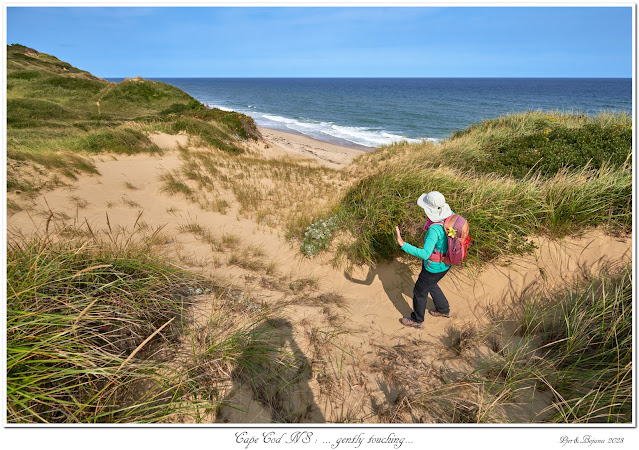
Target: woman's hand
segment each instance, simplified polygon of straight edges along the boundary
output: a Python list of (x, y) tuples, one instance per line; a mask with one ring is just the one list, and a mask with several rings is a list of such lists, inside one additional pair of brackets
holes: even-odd
[(405, 243), (401, 236), (401, 234), (398, 226), (395, 227), (396, 233), (397, 241), (400, 247), (402, 247)]

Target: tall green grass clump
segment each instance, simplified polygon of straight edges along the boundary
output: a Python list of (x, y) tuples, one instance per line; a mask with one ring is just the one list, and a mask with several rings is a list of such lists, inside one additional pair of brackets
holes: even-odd
[(498, 375), (490, 387), (505, 392), (526, 391), (528, 400), (534, 395), (529, 391), (532, 386), (537, 392), (552, 392), (550, 405), (537, 413), (537, 420), (556, 423), (632, 423), (632, 267), (628, 265), (619, 272), (603, 274), (584, 285), (575, 285), (564, 293), (547, 298), (532, 298), (525, 301), (514, 319), (520, 323), (519, 334), (523, 336), (517, 346), (502, 350), (505, 359), (493, 363), (493, 373)]
[(90, 153), (95, 153), (108, 152), (126, 154), (133, 154), (145, 152), (154, 153), (161, 153), (160, 148), (150, 140), (146, 134), (138, 130), (127, 128), (109, 128), (107, 129), (92, 131), (82, 135), (74, 142), (75, 150)]
[(187, 284), (199, 282), (196, 278), (148, 256), (148, 246), (128, 244), (124, 247), (86, 242), (82, 245), (70, 241), (55, 243), (45, 237), (18, 240), (9, 244), (7, 255), (7, 421), (13, 423), (52, 423), (151, 422), (160, 420), (175, 408), (175, 400), (181, 396), (180, 381), (172, 375), (162, 373), (159, 356), (154, 353), (160, 342), (176, 342), (185, 312)]
[(519, 181), (496, 176), (470, 177), (443, 169), (412, 173), (383, 173), (366, 178), (348, 192), (342, 200), (335, 216), (340, 226), (348, 229), (356, 240), (345, 250), (352, 261), (372, 263), (391, 258), (398, 254), (398, 248), (394, 235), (394, 226), (399, 225), (408, 241), (420, 246), (423, 239), (422, 227), (426, 219), (422, 209), (416, 205), (416, 197), (431, 189), (444, 192), (454, 212), (463, 214), (469, 222), (473, 239), (468, 260), (487, 261), (502, 255), (525, 253), (533, 248), (529, 236), (544, 234), (560, 237), (594, 226), (606, 226), (612, 231), (629, 231), (632, 221), (632, 175), (629, 170), (615, 171), (604, 167), (597, 171), (584, 170), (574, 173), (563, 171), (548, 180), (530, 177)]
[[(500, 315), (494, 324), (485, 329), (467, 329), (471, 339), (457, 347), (455, 341), (450, 347), (457, 352), (469, 352), (474, 347), (490, 345), (494, 354), (480, 363), (470, 374), (452, 379), (444, 373), (431, 368), (430, 383), (416, 383), (408, 388), (407, 396), (394, 406), (394, 416), (407, 412), (415, 418), (424, 417), (430, 422), (457, 423), (556, 423), (583, 424), (606, 423), (611, 424), (632, 423), (632, 323), (632, 268), (630, 264), (603, 273), (584, 284), (575, 284), (564, 291), (547, 296), (533, 295), (523, 300), (518, 309)], [(514, 334), (501, 334), (504, 319), (520, 325)], [(390, 368), (403, 380), (406, 369), (396, 360)]]
[(553, 380), (552, 384), (559, 396), (552, 408), (553, 412), (547, 420), (552, 422), (573, 423), (632, 423), (632, 304), (633, 300), (632, 269), (628, 266), (620, 276), (612, 278), (601, 278), (593, 282), (584, 291), (573, 290), (560, 301), (559, 305), (543, 317), (539, 317), (529, 325), (539, 329), (543, 338), (543, 351), (547, 352), (544, 359), (547, 364), (548, 378)]
[[(29, 238), (12, 234), (7, 253), (7, 419), (9, 423), (158, 423), (192, 421), (212, 422), (237, 383), (246, 383), (254, 390), (256, 399), (272, 407), (276, 421), (294, 421), (296, 417), (287, 412), (288, 399), (295, 396), (295, 377), (300, 376), (303, 360), (287, 351), (287, 342), (293, 339), (291, 329), (269, 326), (277, 307), (265, 304), (242, 290), (222, 286), (213, 281), (177, 268), (158, 255), (155, 247), (165, 241), (159, 231), (107, 232), (64, 228), (53, 233)], [(203, 303), (193, 296), (207, 296)]]
[[(500, 159), (504, 155), (492, 145), (498, 140), (510, 148), (509, 153), (525, 154), (529, 150), (519, 139), (538, 129), (542, 129), (550, 119), (532, 113), (498, 119), (467, 130), (436, 146), (432, 144), (396, 144), (360, 158), (357, 164), (366, 176), (346, 193), (334, 213), (339, 227), (350, 231), (354, 239), (352, 243), (341, 249), (352, 261), (371, 264), (394, 257), (399, 253), (394, 234), (394, 225), (399, 225), (408, 241), (421, 246), (423, 239), (422, 227), (426, 217), (415, 201), (421, 193), (437, 190), (443, 193), (454, 212), (468, 218), (473, 239), (469, 255), (469, 260), (484, 261), (503, 255), (526, 252), (532, 249), (531, 236), (543, 234), (558, 238), (593, 227), (603, 227), (614, 233), (629, 233), (632, 223), (631, 133), (627, 124), (621, 128), (619, 116), (603, 116), (594, 119), (566, 116), (557, 119), (566, 132), (581, 136), (578, 145), (561, 161), (544, 156), (533, 162), (506, 164)], [(592, 128), (604, 129), (615, 135), (617, 147), (608, 151)], [(599, 159), (585, 159), (585, 155), (597, 154)]]

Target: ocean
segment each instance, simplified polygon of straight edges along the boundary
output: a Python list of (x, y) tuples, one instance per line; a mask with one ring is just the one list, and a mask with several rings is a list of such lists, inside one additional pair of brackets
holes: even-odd
[(220, 79), (212, 78), (163, 78), (155, 80), (172, 84), (209, 106), (244, 113), (253, 117), (258, 126), (303, 134), (318, 139), (345, 145), (374, 147), (400, 140), (419, 141), (424, 139), (437, 141), (449, 137), (455, 130), (462, 130), (475, 123), (507, 114), (531, 110), (570, 112), (593, 115), (602, 111), (632, 113), (632, 79), (468, 78), (303, 78), (287, 79), (265, 78)]

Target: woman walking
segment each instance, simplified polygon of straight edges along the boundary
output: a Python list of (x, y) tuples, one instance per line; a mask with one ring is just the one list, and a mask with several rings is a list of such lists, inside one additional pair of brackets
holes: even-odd
[(422, 194), (416, 202), (425, 211), (428, 221), (425, 227), (426, 231), (423, 249), (404, 242), (399, 229), (396, 225), (397, 241), (403, 251), (424, 260), (422, 266), (421, 272), (416, 282), (413, 293), (413, 311), (410, 317), (400, 319), (401, 323), (406, 326), (422, 329), (426, 308), (428, 293), (432, 297), (436, 310), (428, 312), (433, 316), (451, 318), (449, 304), (438, 283), (446, 274), (451, 267), (442, 261), (442, 257), (448, 250), (448, 241), (443, 225), (443, 221), (453, 214), (443, 195), (437, 191), (433, 191), (427, 194)]

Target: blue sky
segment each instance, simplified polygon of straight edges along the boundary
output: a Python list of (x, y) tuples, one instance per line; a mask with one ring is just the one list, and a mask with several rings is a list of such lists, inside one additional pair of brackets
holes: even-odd
[(626, 7), (234, 7), (7, 7), (7, 43), (19, 43), (50, 54), (101, 77), (377, 77), (632, 77), (632, 7)]

